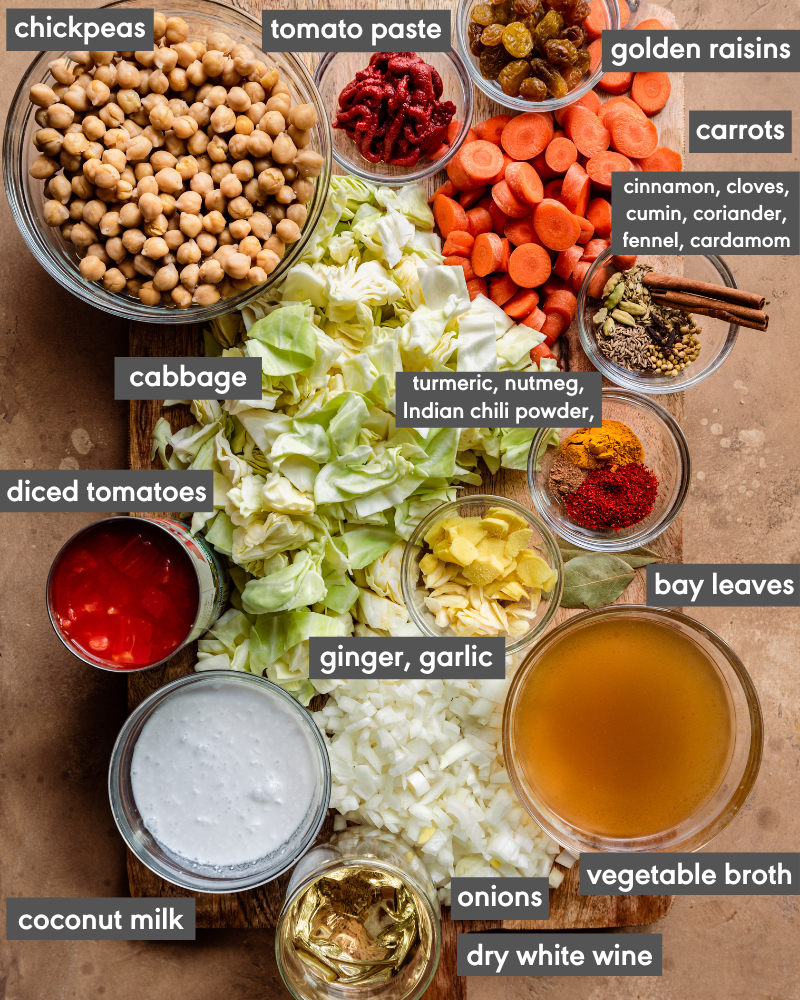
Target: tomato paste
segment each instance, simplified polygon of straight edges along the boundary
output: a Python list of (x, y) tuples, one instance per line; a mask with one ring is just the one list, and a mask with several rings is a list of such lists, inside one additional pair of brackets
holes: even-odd
[(51, 574), (48, 597), (53, 621), (65, 642), (79, 654), (99, 665), (118, 670), (140, 669), (158, 663), (179, 649), (192, 631), (198, 614), (200, 595), (197, 574), (189, 556), (170, 534), (140, 518), (122, 518), (103, 521), (76, 536), (59, 554)]

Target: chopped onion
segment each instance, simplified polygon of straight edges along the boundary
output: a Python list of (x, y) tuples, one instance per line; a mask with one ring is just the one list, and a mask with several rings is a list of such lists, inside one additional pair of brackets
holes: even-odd
[(555, 862), (570, 870), (578, 859), (568, 851), (565, 849), (555, 858)]

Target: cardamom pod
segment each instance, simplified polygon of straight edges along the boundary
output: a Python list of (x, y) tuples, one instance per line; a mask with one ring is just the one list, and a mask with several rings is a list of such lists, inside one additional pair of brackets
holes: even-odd
[(614, 309), (611, 313), (611, 315), (615, 321), (622, 323), (624, 325), (632, 327), (637, 324), (631, 315), (619, 309)]
[(609, 278), (604, 287), (601, 298), (605, 299), (623, 278), (622, 272), (616, 272)]
[(614, 308), (621, 300), (625, 292), (625, 287), (624, 282), (619, 282), (604, 301), (604, 305), (610, 310)]
[(628, 300), (624, 300), (619, 303), (619, 309), (636, 316), (643, 316), (647, 310), (646, 306)]
[(607, 316), (608, 310), (604, 307), (594, 314), (593, 319), (594, 325), (601, 325)]
[(615, 325), (614, 321), (611, 317), (607, 317), (603, 322), (602, 331), (606, 337), (610, 337), (614, 336), (615, 332)]

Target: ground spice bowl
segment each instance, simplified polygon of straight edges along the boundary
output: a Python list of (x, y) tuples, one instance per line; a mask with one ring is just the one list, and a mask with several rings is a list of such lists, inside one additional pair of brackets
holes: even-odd
[[(577, 547), (599, 552), (619, 552), (650, 543), (667, 529), (679, 515), (687, 495), (690, 481), (690, 456), (685, 436), (674, 418), (662, 407), (648, 398), (622, 389), (602, 389), (603, 419), (617, 420), (629, 426), (641, 441), (644, 449), (644, 463), (659, 480), (658, 494), (651, 513), (643, 520), (619, 531), (595, 530), (581, 526), (572, 519), (549, 484), (550, 469), (560, 450), (556, 446), (547, 447), (541, 455), (549, 429), (540, 429), (532, 442), (528, 463), (528, 482), (535, 509), (546, 524), (556, 535)], [(557, 435), (562, 443), (576, 428), (556, 429)]]

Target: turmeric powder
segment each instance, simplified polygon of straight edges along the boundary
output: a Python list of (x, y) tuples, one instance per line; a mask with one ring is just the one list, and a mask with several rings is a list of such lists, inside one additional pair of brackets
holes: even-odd
[(601, 428), (582, 428), (576, 431), (565, 440), (562, 446), (562, 454), (570, 462), (580, 468), (588, 470), (642, 462), (644, 457), (644, 449), (639, 439), (626, 424), (613, 420), (604, 420)]

